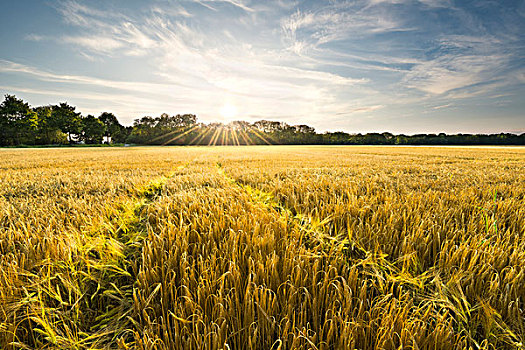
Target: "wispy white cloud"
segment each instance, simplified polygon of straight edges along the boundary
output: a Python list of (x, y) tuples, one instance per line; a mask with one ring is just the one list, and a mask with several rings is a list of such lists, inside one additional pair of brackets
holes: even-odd
[(28, 34), (23, 38), (26, 40), (33, 41), (37, 42), (42, 41), (46, 39), (46, 37), (41, 35), (32, 33), (33, 34)]
[(180, 16), (186, 18), (190, 18), (194, 16), (194, 15), (190, 13), (187, 9), (181, 6), (173, 5), (168, 8), (154, 5), (151, 9), (151, 12), (157, 15), (166, 16), (174, 16), (178, 17)]
[(59, 1), (56, 6), (57, 11), (61, 14), (64, 22), (72, 25), (91, 28), (96, 27), (107, 27), (107, 22), (104, 22), (109, 19), (112, 20), (126, 18), (123, 14), (119, 12), (99, 10), (85, 5), (75, 0), (68, 0), (64, 1)]
[(104, 36), (65, 36), (59, 39), (67, 44), (70, 44), (74, 46), (79, 46), (92, 51), (99, 53), (110, 53), (115, 50), (122, 48), (124, 45), (121, 40), (116, 40), (110, 37)]
[[(386, 72), (398, 73), (399, 80), (397, 85), (401, 88), (415, 89), (427, 94), (428, 98), (432, 96), (446, 94), (455, 98), (466, 98), (489, 92), (504, 85), (503, 80), (508, 84), (514, 84), (519, 74), (506, 72), (513, 59), (505, 48), (508, 44), (508, 37), (500, 37), (486, 33), (479, 33), (479, 25), (471, 15), (459, 10), (448, 0), (368, 0), (351, 2), (334, 2), (317, 10), (304, 11), (299, 9), (281, 20), (281, 30), (284, 43), (291, 52), (321, 64), (375, 71), (378, 77), (381, 71)], [(324, 44), (346, 40), (351, 42), (364, 35), (374, 35), (404, 31), (415, 31), (420, 29), (409, 23), (395, 12), (387, 11), (385, 6), (398, 5), (407, 7), (419, 4), (431, 9), (444, 8), (453, 12), (468, 24), (467, 30), (477, 29), (479, 34), (442, 34), (432, 40), (431, 44), (427, 49), (430, 54), (426, 54), (421, 50), (415, 55), (395, 49), (401, 43), (393, 41), (383, 43), (382, 51), (377, 49), (365, 54), (352, 54), (351, 51), (339, 52)], [(500, 80), (496, 85), (493, 80)]]
[(241, 0), (200, 0), (204, 2), (215, 3), (227, 3), (239, 8), (243, 10), (248, 12), (252, 12), (255, 10), (248, 6), (247, 6), (245, 2)]
[(7, 73), (20, 73), (32, 76), (42, 81), (51, 82), (89, 85), (110, 88), (121, 90), (135, 91), (142, 92), (151, 91), (157, 93), (170, 93), (175, 85), (175, 83), (167, 84), (150, 83), (135, 81), (122, 81), (105, 79), (79, 75), (70, 75), (58, 74), (41, 70), (33, 67), (5, 60), (0, 60), (0, 72)]
[[(481, 36), (465, 35), (450, 35), (437, 38), (435, 56), (417, 64), (405, 75), (403, 82), (408, 86), (435, 95), (447, 93), (453, 90), (468, 88), (478, 84), (485, 84), (484, 89), (476, 89), (484, 92), (488, 89), (501, 86), (501, 80), (505, 80), (508, 75), (507, 68), (512, 58), (502, 45), (501, 39), (488, 35)], [(462, 93), (455, 96), (467, 96)], [(495, 85), (494, 81), (499, 81)]]
[(364, 6), (367, 3), (358, 2), (354, 3), (336, 3), (331, 6), (329, 5), (316, 10), (305, 11), (297, 10), (289, 16), (283, 18), (280, 25), (283, 36), (283, 42), (288, 45), (289, 49), (297, 53), (301, 53), (310, 46), (314, 47), (336, 41), (376, 34), (397, 31), (408, 31), (414, 28), (406, 27), (401, 20), (390, 15), (385, 11), (380, 11)]
[(255, 10), (251, 7), (248, 6), (246, 1), (238, 0), (188, 0), (188, 1), (197, 3), (213, 11), (218, 11), (217, 7), (213, 6), (215, 3), (215, 5), (226, 4), (243, 10), (247, 12), (254, 12)]
[(416, 3), (420, 3), (430, 7), (436, 8), (441, 7), (451, 7), (452, 5), (451, 1), (449, 0), (369, 0), (368, 2), (370, 6), (372, 6), (384, 4), (402, 4), (406, 5)]
[(450, 108), (448, 107), (454, 106), (450, 103), (445, 104), (431, 107), (433, 110), (437, 110), (445, 108)]
[(346, 111), (337, 113), (337, 115), (350, 115), (358, 113), (362, 113), (371, 112), (385, 107), (382, 105), (373, 105), (371, 106), (351, 107)]
[(448, 92), (455, 89), (463, 88), (486, 81), (492, 74), (494, 70), (499, 68), (505, 57), (496, 55), (490, 56), (474, 56), (470, 55), (462, 56), (444, 55), (438, 58), (416, 65), (411, 71), (406, 74), (404, 81), (408, 87), (415, 88), (434, 95)]

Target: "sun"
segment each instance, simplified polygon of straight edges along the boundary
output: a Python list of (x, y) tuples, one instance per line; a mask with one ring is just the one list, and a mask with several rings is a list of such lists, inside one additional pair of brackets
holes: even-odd
[(237, 115), (237, 109), (235, 105), (228, 103), (227, 103), (223, 105), (220, 111), (221, 116), (226, 119), (232, 119), (236, 117)]

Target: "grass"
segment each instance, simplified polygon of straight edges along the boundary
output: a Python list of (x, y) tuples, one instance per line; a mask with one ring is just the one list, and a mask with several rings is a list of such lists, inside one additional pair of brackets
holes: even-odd
[(368, 349), (523, 349), (525, 284), (525, 243), (525, 149), (515, 148), (439, 148), (264, 146), (258, 147), (224, 147), (49, 149), (0, 150), (0, 349), (334, 349), (345, 348)]

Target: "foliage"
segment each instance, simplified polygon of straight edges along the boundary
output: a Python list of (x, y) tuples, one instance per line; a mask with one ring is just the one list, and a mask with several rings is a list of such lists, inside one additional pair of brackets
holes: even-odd
[(61, 144), (83, 142), (90, 144), (101, 144), (103, 136), (107, 136), (107, 143), (110, 139), (116, 143), (124, 143), (132, 130), (122, 126), (113, 114), (105, 112), (98, 118), (91, 115), (84, 117), (79, 113), (75, 111), (75, 107), (63, 102), (57, 105), (31, 108), (28, 104), (12, 95), (6, 95), (4, 101), (0, 106), (0, 146), (33, 145)]
[(73, 141), (73, 135), (80, 135), (82, 128), (82, 121), (80, 113), (74, 111), (76, 108), (65, 103), (61, 103), (58, 105), (52, 107), (52, 113), (51, 126), (55, 127), (63, 132), (68, 135), (68, 139), (70, 143)]
[(99, 119), (91, 115), (87, 115), (89, 116), (82, 118), (82, 132), (79, 139), (83, 140), (86, 144), (100, 144), (103, 138), (106, 133), (106, 125)]
[(111, 138), (112, 139), (118, 137), (123, 127), (122, 126), (119, 122), (116, 116), (112, 113), (107, 112), (103, 112), (99, 117), (98, 119), (105, 125), (105, 130), (104, 135), (106, 138), (106, 142), (109, 143)]
[(0, 145), (14, 145), (24, 143), (34, 143), (36, 128), (37, 130), (38, 122), (37, 113), (32, 110), (31, 109), (28, 104), (12, 95), (6, 95), (4, 100), (0, 106)]
[(53, 119), (53, 110), (51, 106), (43, 106), (34, 108), (34, 110), (37, 114), (38, 122), (38, 129), (35, 143), (40, 145), (51, 144), (65, 144), (68, 142), (67, 135), (61, 130), (57, 127)]

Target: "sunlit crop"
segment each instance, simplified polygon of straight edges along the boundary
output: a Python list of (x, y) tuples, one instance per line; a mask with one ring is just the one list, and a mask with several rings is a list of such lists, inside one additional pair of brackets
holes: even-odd
[(0, 349), (309, 349), (522, 349), (525, 332), (525, 148), (436, 148), (247, 146), (243, 147), (163, 147), (148, 148), (0, 150)]

